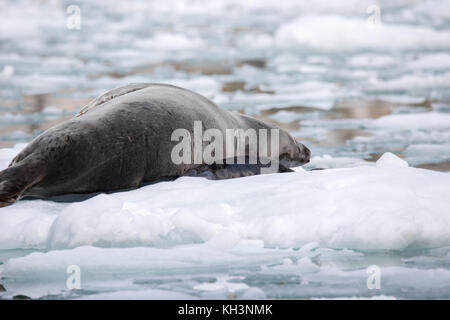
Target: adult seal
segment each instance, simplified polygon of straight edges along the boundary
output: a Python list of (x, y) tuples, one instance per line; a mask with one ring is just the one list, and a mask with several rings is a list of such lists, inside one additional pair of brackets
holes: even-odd
[[(173, 149), (181, 142), (172, 140), (174, 131), (181, 128), (194, 135), (194, 123), (200, 123), (202, 130), (214, 129), (225, 136), (227, 130), (268, 129), (279, 129), (279, 164), (278, 172), (290, 171), (287, 167), (303, 164), (309, 161), (310, 152), (305, 146), (299, 143), (287, 132), (273, 125), (242, 114), (226, 111), (201, 95), (179, 87), (164, 84), (144, 83), (132, 84), (109, 91), (90, 102), (76, 116), (45, 131), (28, 144), (12, 161), (7, 169), (0, 172), (0, 206), (5, 206), (25, 196), (42, 197), (49, 197), (67, 194), (80, 194), (112, 191), (133, 188), (162, 179), (173, 178), (185, 175), (199, 175), (214, 179), (219, 179), (258, 174), (263, 162), (238, 164), (225, 157), (213, 163), (202, 161), (187, 161), (179, 163), (173, 161)], [(234, 156), (249, 160), (249, 144), (246, 139), (245, 154), (236, 152)], [(209, 141), (202, 141), (206, 146)]]

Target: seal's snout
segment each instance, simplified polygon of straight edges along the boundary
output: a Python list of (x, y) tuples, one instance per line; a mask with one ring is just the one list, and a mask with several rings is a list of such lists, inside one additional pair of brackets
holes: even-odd
[(311, 153), (309, 149), (305, 146), (303, 144), (304, 150), (304, 157), (305, 163), (309, 163), (310, 161), (310, 157)]
[(301, 143), (297, 141), (296, 142), (299, 149), (300, 158), (302, 163), (305, 164), (309, 162), (310, 162), (310, 158), (311, 154), (310, 150), (304, 145)]

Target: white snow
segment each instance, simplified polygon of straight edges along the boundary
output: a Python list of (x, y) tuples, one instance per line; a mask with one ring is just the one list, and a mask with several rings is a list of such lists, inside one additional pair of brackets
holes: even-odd
[(404, 167), (408, 167), (408, 163), (405, 160), (401, 159), (390, 152), (386, 152), (378, 159), (376, 163), (376, 167), (381, 168), (389, 168)]
[[(68, 204), (45, 201), (19, 201), (14, 205), (1, 209), (0, 221), (1, 249), (33, 248), (54, 249), (74, 248), (89, 245), (107, 247), (154, 246), (158, 247), (207, 242), (223, 232), (231, 233), (237, 243), (240, 239), (259, 240), (269, 246), (298, 247), (315, 240), (322, 246), (337, 248), (372, 249), (404, 249), (410, 246), (421, 248), (450, 245), (450, 216), (445, 214), (449, 202), (445, 196), (450, 187), (449, 174), (407, 167), (406, 162), (387, 152), (380, 158), (375, 167), (362, 165), (356, 167), (315, 171), (306, 171), (300, 168), (294, 173), (264, 175), (232, 180), (212, 181), (201, 178), (182, 177), (173, 182), (164, 182), (131, 191), (99, 195), (82, 202)], [(424, 191), (423, 184), (428, 186)]]

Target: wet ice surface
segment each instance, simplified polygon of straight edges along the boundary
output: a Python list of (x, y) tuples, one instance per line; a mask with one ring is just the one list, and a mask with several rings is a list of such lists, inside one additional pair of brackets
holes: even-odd
[[(366, 9), (374, 1), (297, 1), (229, 1), (100, 2), (78, 1), (82, 13), (81, 30), (67, 30), (66, 9), (72, 1), (0, 1), (0, 148), (0, 168), (5, 168), (12, 157), (37, 134), (76, 113), (88, 101), (108, 89), (134, 82), (164, 82), (182, 86), (203, 94), (225, 108), (244, 112), (282, 125), (311, 149), (314, 159), (304, 169), (321, 168), (331, 169), (213, 182), (189, 177), (124, 193), (101, 195), (80, 203), (59, 203), (48, 201), (22, 201), (9, 208), (0, 209), (0, 282), (8, 289), (3, 298), (21, 294), (40, 298), (318, 298), (323, 297), (450, 298), (450, 252), (448, 174), (413, 167), (450, 172), (450, 18), (447, 1), (380, 1), (381, 26), (368, 25)], [(75, 264), (82, 269), (82, 290), (66, 289), (67, 266)], [(381, 290), (367, 290), (367, 267), (374, 264), (382, 268)], [(387, 150), (406, 160), (410, 167), (391, 155), (375, 162)]]

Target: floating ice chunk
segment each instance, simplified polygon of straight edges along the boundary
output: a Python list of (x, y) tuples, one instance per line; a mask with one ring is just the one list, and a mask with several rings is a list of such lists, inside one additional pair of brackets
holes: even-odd
[(47, 116), (60, 116), (64, 114), (65, 112), (66, 111), (59, 108), (52, 106), (47, 106), (42, 110), (42, 114), (46, 115)]
[(379, 67), (383, 67), (393, 65), (399, 62), (397, 58), (388, 55), (374, 54), (359, 54), (351, 57), (347, 60), (347, 64), (351, 66), (364, 67), (372, 67), (370, 68)]
[(267, 297), (265, 293), (261, 289), (254, 287), (250, 287), (242, 294), (238, 297), (238, 299), (245, 300), (262, 300), (267, 299)]
[(7, 125), (16, 124), (23, 124), (38, 123), (43, 121), (43, 117), (40, 113), (20, 114), (4, 113), (3, 115), (2, 113), (0, 120), (0, 124), (9, 124)]
[(317, 248), (318, 247), (318, 243), (314, 241), (309, 243), (308, 243), (302, 246), (299, 251), (302, 252), (308, 252)]
[(197, 48), (201, 47), (205, 45), (202, 39), (192, 37), (188, 37), (182, 34), (166, 33), (157, 33), (153, 38), (145, 39), (139, 38), (141, 39), (136, 40), (135, 45), (136, 47), (146, 49), (171, 50), (185, 50)]
[(15, 71), (14, 67), (10, 65), (5, 65), (0, 73), (0, 78), (8, 79), (12, 77), (14, 75)]
[(369, 92), (389, 92), (402, 90), (421, 89), (426, 89), (447, 88), (450, 81), (450, 72), (447, 72), (439, 74), (430, 73), (420, 74), (404, 74), (399, 77), (391, 79), (385, 80), (381, 80), (374, 78), (370, 80), (370, 85), (366, 90)]
[(308, 257), (304, 257), (300, 259), (299, 259), (296, 264), (301, 272), (309, 273), (313, 272), (317, 272), (320, 271), (320, 267), (312, 262), (310, 258)]
[(428, 54), (420, 56), (417, 60), (411, 61), (406, 64), (407, 67), (413, 70), (424, 69), (441, 70), (450, 69), (450, 54), (446, 53), (434, 53), (432, 54)]
[(425, 102), (427, 98), (420, 96), (410, 96), (402, 94), (403, 95), (387, 94), (377, 94), (376, 97), (377, 99), (398, 104), (421, 104)]
[(335, 83), (322, 81), (311, 81), (297, 82), (294, 84), (287, 84), (276, 81), (269, 87), (276, 93), (274, 94), (260, 93), (251, 95), (240, 92), (235, 93), (233, 99), (243, 103), (258, 103), (257, 109), (261, 110), (275, 107), (291, 106), (295, 105), (300, 106), (308, 106), (316, 108), (329, 110), (333, 107), (334, 101), (342, 95), (341, 88), (337, 85)]
[(8, 133), (0, 134), (0, 139), (6, 141), (13, 141), (17, 142), (28, 141), (32, 139), (34, 135), (26, 133), (20, 130), (15, 130), (13, 131)]
[(283, 122), (285, 123), (310, 117), (310, 115), (290, 111), (282, 110), (268, 116), (270, 117), (270, 118), (279, 122)]
[(446, 39), (450, 39), (450, 32), (445, 30), (439, 31), (433, 29), (420, 26), (402, 25), (393, 25), (383, 23), (376, 27), (369, 25), (364, 19), (360, 19), (334, 15), (311, 15), (301, 17), (293, 21), (284, 24), (280, 26), (276, 33), (276, 45), (282, 48), (292, 49), (297, 47), (337, 51), (352, 51), (364, 49), (383, 50), (414, 50), (427, 48), (432, 49), (448, 49), (450, 45)]
[(253, 49), (263, 49), (273, 47), (273, 41), (274, 41), (272, 36), (267, 34), (247, 34), (237, 39), (238, 45), (239, 47), (243, 47)]
[(408, 167), (408, 163), (404, 160), (402, 159), (390, 152), (386, 152), (377, 160), (376, 165), (377, 168), (382, 168), (401, 167)]
[(374, 126), (378, 128), (383, 128), (391, 130), (417, 130), (415, 129), (432, 130), (445, 129), (450, 128), (450, 114), (445, 113), (433, 112), (426, 112), (428, 113), (408, 114), (397, 114), (385, 116), (377, 119), (372, 122), (369, 126)]

